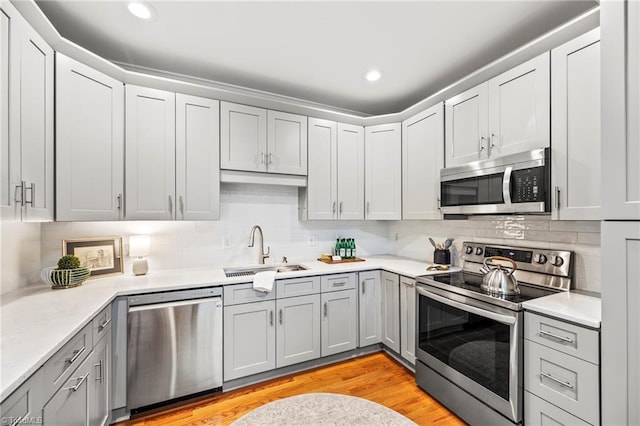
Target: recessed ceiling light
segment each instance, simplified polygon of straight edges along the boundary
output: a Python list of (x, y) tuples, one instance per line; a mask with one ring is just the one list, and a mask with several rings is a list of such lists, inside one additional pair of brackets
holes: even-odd
[(381, 72), (375, 69), (371, 69), (373, 70), (368, 71), (365, 75), (366, 80), (372, 82), (378, 81), (381, 77)]
[(128, 8), (129, 12), (138, 18), (145, 20), (150, 20), (157, 15), (155, 11), (152, 6), (147, 3), (143, 1), (132, 1), (128, 3)]

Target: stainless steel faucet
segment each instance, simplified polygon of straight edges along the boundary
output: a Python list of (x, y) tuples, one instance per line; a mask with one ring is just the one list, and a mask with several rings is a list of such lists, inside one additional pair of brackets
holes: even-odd
[(267, 247), (267, 253), (264, 252), (264, 242), (263, 231), (259, 225), (254, 225), (251, 230), (250, 233), (248, 247), (254, 247), (254, 239), (256, 230), (260, 231), (259, 232), (260, 252), (259, 251), (258, 262), (260, 264), (265, 264), (265, 259), (270, 257), (270, 247)]

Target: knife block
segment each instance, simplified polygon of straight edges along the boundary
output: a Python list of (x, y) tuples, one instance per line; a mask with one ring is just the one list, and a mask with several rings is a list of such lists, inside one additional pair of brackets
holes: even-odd
[(449, 249), (444, 250), (436, 249), (435, 251), (434, 249), (433, 263), (435, 264), (450, 265), (451, 263), (451, 253)]

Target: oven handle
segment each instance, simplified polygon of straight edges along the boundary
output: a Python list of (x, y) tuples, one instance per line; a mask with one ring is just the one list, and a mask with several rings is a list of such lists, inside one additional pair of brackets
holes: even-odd
[(424, 296), (444, 304), (458, 309), (494, 320), (504, 324), (511, 325), (516, 324), (516, 318), (506, 315), (500, 314), (455, 301), (435, 294), (427, 291), (417, 286), (418, 293)]

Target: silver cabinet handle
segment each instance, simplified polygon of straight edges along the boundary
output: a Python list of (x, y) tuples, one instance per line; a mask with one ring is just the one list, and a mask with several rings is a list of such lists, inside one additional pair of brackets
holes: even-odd
[(367, 282), (363, 281), (362, 280), (361, 286), (362, 284), (362, 294), (365, 294), (365, 283)]
[(279, 311), (279, 324), (283, 325), (283, 312), (281, 308)]
[(272, 153), (269, 153), (268, 156), (268, 160), (267, 164), (272, 164)]
[(560, 209), (561, 206), (561, 202), (560, 197), (561, 191), (559, 186), (557, 186), (555, 187), (556, 203), (556, 208), (559, 209)]
[(491, 142), (487, 145), (489, 145), (488, 155), (491, 156), (492, 151), (495, 146), (494, 139), (496, 137), (495, 133), (492, 132), (490, 138), (489, 142)]
[(572, 339), (567, 337), (554, 334), (544, 330), (540, 330), (539, 333), (541, 336), (545, 336), (549, 337), (572, 344), (575, 341)]
[[(14, 202), (19, 203), (21, 207), (24, 207), (25, 203), (25, 194), (24, 189), (26, 185), (26, 181), (21, 181), (21, 185), (16, 185), (14, 197)], [(18, 192), (20, 195), (20, 199), (17, 198)]]
[(82, 348), (74, 351), (72, 357), (67, 359), (65, 359), (65, 364), (73, 364), (81, 355), (85, 350), (86, 349), (84, 345)]
[(98, 326), (98, 330), (101, 331), (111, 322), (111, 318), (109, 318), (104, 321), (106, 322), (104, 322)]
[(336, 282), (332, 283), (332, 286), (339, 287), (346, 285), (347, 283), (346, 281), (342, 281), (340, 282)]
[(172, 216), (173, 212), (173, 205), (172, 196), (170, 195), (168, 196), (169, 208), (169, 212)]
[(103, 381), (103, 363), (102, 359), (100, 359), (98, 364), (94, 364), (94, 367), (98, 367), (99, 369), (99, 377), (96, 378), (95, 381), (99, 381), (101, 384)]
[(341, 200), (339, 203), (339, 213), (342, 214), (343, 210), (343, 203)]
[(334, 201), (332, 205), (332, 213), (334, 213), (335, 215), (336, 211), (336, 201)]
[(327, 317), (327, 302), (324, 303), (323, 312), (324, 316)]
[(366, 211), (367, 215), (369, 214), (370, 210), (370, 202), (367, 201), (366, 206)]
[(261, 151), (260, 154), (260, 164), (264, 164), (265, 162), (265, 155), (264, 151)]
[(437, 208), (440, 212), (441, 210), (441, 198), (439, 197), (437, 197)]
[(184, 219), (184, 208), (183, 197), (181, 194), (179, 197), (179, 208), (182, 219)]
[(122, 209), (122, 193), (118, 194), (116, 198), (117, 202), (117, 209), (120, 210)]
[(408, 287), (414, 287), (414, 283), (409, 281), (402, 281), (403, 284)]
[(274, 319), (273, 315), (274, 317), (273, 311), (270, 311), (270, 325), (273, 326), (274, 324)]
[(61, 390), (73, 391), (71, 392), (76, 392), (80, 387), (86, 380), (89, 375), (89, 373), (86, 373), (85, 375), (80, 378), (75, 378), (71, 380), (79, 380), (79, 381), (76, 385), (72, 387), (64, 388)]
[[(27, 187), (28, 186), (24, 186), (24, 188), (25, 197), (23, 197), (24, 201), (24, 204), (30, 204), (32, 208), (36, 208), (35, 201), (35, 183), (31, 181), (31, 186)], [(26, 199), (26, 191), (29, 190), (30, 192), (30, 199), (28, 202)], [(24, 185), (24, 181), (23, 184)]]
[(540, 376), (546, 378), (559, 384), (570, 389), (574, 389), (574, 385), (570, 383), (563, 380), (557, 378), (548, 373), (540, 372), (542, 373), (539, 373)]
[(485, 148), (483, 141), (484, 142), (486, 138), (483, 136), (481, 136), (479, 143), (479, 155)]

